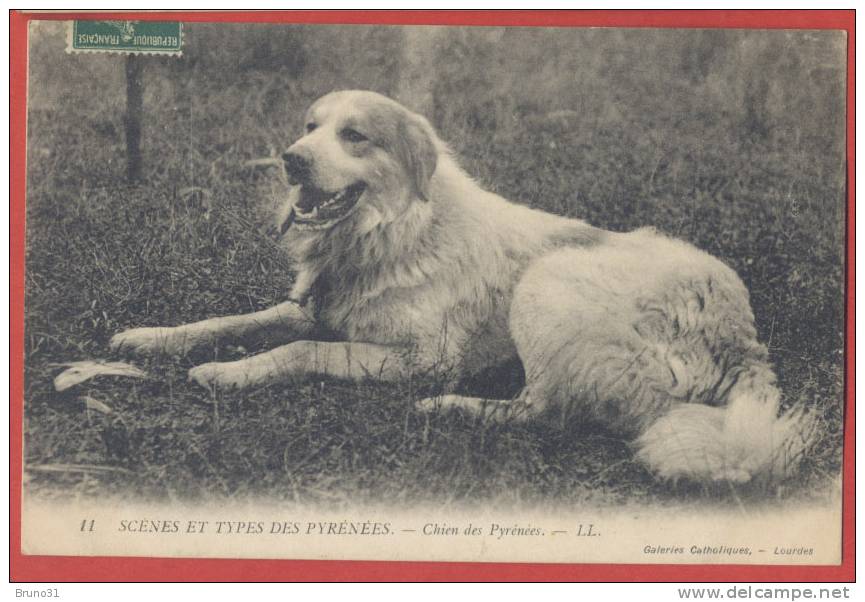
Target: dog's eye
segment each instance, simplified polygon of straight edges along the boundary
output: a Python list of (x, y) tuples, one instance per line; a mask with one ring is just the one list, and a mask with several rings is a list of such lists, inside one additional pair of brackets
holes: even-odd
[(345, 128), (340, 131), (340, 136), (345, 140), (349, 142), (358, 143), (363, 142), (369, 140), (367, 136), (351, 128)]
[(307, 133), (311, 133), (313, 131), (318, 127), (316, 123), (311, 122), (307, 124), (306, 124), (305, 128)]

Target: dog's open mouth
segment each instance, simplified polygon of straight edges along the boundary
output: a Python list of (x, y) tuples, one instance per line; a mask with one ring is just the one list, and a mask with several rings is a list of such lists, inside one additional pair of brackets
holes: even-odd
[(348, 216), (359, 200), (366, 188), (366, 183), (358, 182), (336, 192), (327, 192), (308, 185), (302, 187), (300, 193), (300, 200), (295, 204), (294, 213), (294, 225), (299, 228), (306, 229), (322, 229), (334, 225)]

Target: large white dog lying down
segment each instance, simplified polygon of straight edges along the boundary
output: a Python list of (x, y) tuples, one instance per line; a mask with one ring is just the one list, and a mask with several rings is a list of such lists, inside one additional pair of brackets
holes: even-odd
[(192, 369), (189, 377), (204, 386), (222, 388), (245, 387), (310, 373), (346, 378), (404, 379), (410, 372), (446, 367), (463, 376), (518, 355), (526, 371), (526, 388), (517, 401), (495, 401), (452, 395), (421, 401), (418, 407), (454, 406), (495, 416), (529, 417), (549, 407), (598, 421), (636, 442), (637, 456), (660, 477), (740, 481), (789, 475), (808, 444), (813, 422), (801, 408), (778, 417), (780, 396), (765, 348), (757, 340), (746, 287), (727, 265), (687, 244), (645, 229), (621, 235), (515, 204), (482, 189), (465, 174), (427, 121), (391, 100), (371, 92), (343, 90), (321, 98), (308, 110), (304, 134), (283, 156), (293, 187), (279, 217), (282, 244), (299, 269), (290, 301), (253, 314), (217, 318), (175, 327), (133, 329), (114, 336), (111, 347), (138, 352), (186, 353), (197, 346), (263, 337), (288, 344), (240, 361), (203, 364)]

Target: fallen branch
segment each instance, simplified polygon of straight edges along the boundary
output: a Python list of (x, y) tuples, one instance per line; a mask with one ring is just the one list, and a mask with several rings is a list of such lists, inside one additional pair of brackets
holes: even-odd
[(58, 392), (63, 391), (88, 380), (96, 376), (105, 375), (124, 376), (138, 378), (146, 378), (148, 374), (138, 368), (124, 362), (104, 362), (87, 360), (83, 361), (54, 364), (49, 364), (53, 367), (69, 367), (54, 379), (54, 386)]
[(248, 168), (254, 168), (261, 169), (271, 167), (282, 167), (283, 161), (278, 157), (267, 157), (269, 158), (264, 158), (248, 160), (243, 163), (243, 167)]

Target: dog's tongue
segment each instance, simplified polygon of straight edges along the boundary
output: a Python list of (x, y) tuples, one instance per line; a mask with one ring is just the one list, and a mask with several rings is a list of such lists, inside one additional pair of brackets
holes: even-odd
[(308, 186), (302, 186), (300, 193), (300, 197), (295, 206), (303, 212), (306, 213), (311, 211), (317, 206), (328, 199), (330, 195), (322, 190)]

